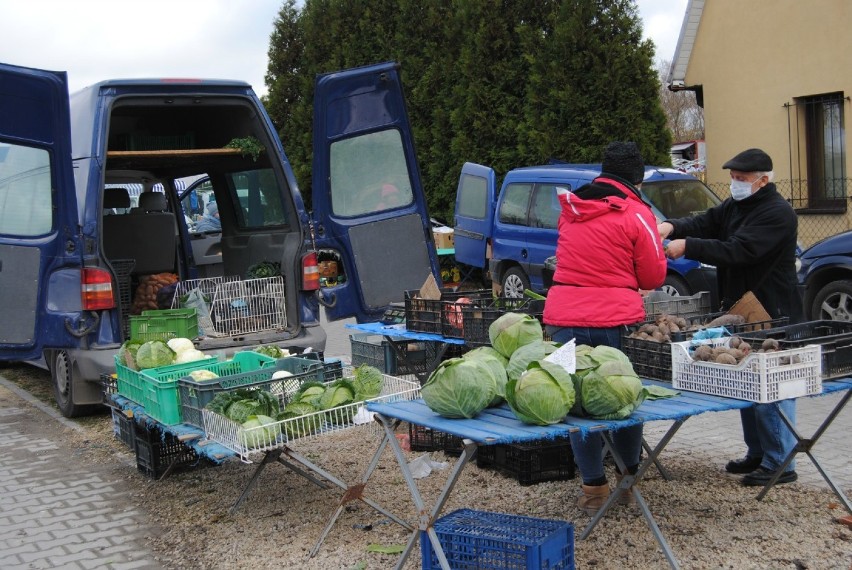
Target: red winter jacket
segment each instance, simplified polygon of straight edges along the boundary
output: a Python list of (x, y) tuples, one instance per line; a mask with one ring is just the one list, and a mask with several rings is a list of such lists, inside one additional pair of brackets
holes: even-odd
[(638, 322), (645, 318), (643, 301), (638, 289), (650, 290), (660, 287), (665, 279), (667, 263), (652, 211), (628, 185), (608, 177), (600, 177), (573, 193), (565, 189), (557, 190), (562, 209), (558, 225), (557, 266), (545, 305), (544, 323), (557, 326), (605, 328)]

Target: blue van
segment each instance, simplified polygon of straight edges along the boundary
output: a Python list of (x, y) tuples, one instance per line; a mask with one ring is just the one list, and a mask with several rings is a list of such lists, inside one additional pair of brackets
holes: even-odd
[[(555, 187), (565, 187), (572, 191), (590, 182), (600, 174), (600, 164), (554, 164), (513, 169), (506, 174), (498, 196), (495, 170), (479, 164), (466, 163), (463, 167), (458, 186), (455, 209), (454, 239), (456, 262), (489, 271), (492, 281), (506, 297), (519, 297), (527, 287), (537, 292), (545, 292), (545, 260), (555, 254), (557, 239), (557, 224), (561, 209), (555, 193)], [(677, 218), (704, 211), (721, 201), (708, 187), (695, 177), (670, 168), (646, 167), (641, 192), (658, 219)], [(710, 291), (712, 307), (718, 306), (715, 269), (684, 258), (670, 261), (663, 290), (672, 295), (692, 295), (700, 291)]]
[[(168, 308), (184, 285), (190, 285), (237, 324), (222, 331), (218, 322), (193, 342), (204, 353), (225, 356), (266, 342), (297, 350), (324, 351), (326, 338), (318, 315), (322, 305), (330, 318), (376, 319), (408, 289), (419, 288), (429, 275), (440, 276), (397, 64), (384, 63), (318, 76), (315, 88), (313, 147), (313, 218), (306, 210), (295, 177), (272, 122), (250, 85), (235, 81), (174, 79), (108, 80), (69, 95), (65, 73), (0, 64), (0, 304), (0, 359), (35, 363), (50, 370), (58, 407), (68, 417), (85, 414), (102, 401), (101, 374), (114, 371), (114, 354), (129, 335), (128, 321), (147, 276), (169, 273), (180, 277), (173, 297), (161, 300)], [(195, 233), (190, 193), (195, 190), (218, 205), (221, 232)], [(263, 264), (280, 266), (281, 284), (239, 293), (240, 287), (258, 284), (250, 269)], [(321, 286), (317, 258), (322, 254), (335, 257), (341, 278)], [(378, 207), (378, 197), (387, 184), (393, 184), (402, 198), (391, 207)], [(131, 204), (131, 188), (139, 199)], [(259, 310), (245, 309), (255, 301)]]

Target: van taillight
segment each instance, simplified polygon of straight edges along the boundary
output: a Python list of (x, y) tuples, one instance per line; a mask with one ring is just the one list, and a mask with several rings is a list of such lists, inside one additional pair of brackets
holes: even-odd
[(303, 256), (302, 261), (302, 290), (318, 290), (320, 286), (320, 279), (319, 270), (316, 253), (311, 252)]
[(112, 277), (110, 272), (104, 269), (87, 268), (82, 270), (82, 305), (84, 310), (94, 310), (111, 309), (115, 307), (115, 302), (112, 285)]

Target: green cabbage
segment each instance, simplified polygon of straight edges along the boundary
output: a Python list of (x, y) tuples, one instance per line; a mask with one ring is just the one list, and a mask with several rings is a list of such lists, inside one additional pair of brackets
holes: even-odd
[(646, 393), (627, 356), (619, 350), (612, 347), (600, 345), (588, 351), (584, 349), (583, 370), (580, 369), (580, 358), (577, 359), (579, 373), (572, 376), (577, 396), (577, 403), (571, 412), (577, 415), (587, 415), (594, 418), (610, 420), (627, 418), (644, 400)]
[(546, 361), (532, 362), (529, 369), (522, 374), (519, 379), (510, 380), (507, 385), (506, 399), (515, 414), (521, 422), (537, 425), (547, 425), (560, 422), (570, 411), (575, 401), (575, 393), (571, 375), (560, 365)]
[(139, 368), (136, 362), (136, 355), (139, 349), (145, 341), (131, 339), (122, 344), (118, 353), (120, 362), (125, 366), (133, 370), (139, 371)]
[(162, 340), (154, 340), (143, 343), (138, 349), (136, 356), (136, 362), (140, 370), (160, 367), (173, 364), (176, 356), (174, 351)]
[(253, 351), (263, 355), (268, 356), (272, 358), (278, 359), (286, 357), (290, 355), (289, 351), (282, 349), (276, 345), (270, 344), (268, 345), (261, 345), (255, 348)]
[(319, 430), (322, 424), (322, 415), (313, 413), (318, 410), (308, 402), (300, 401), (296, 402), (292, 402), (285, 407), (277, 417), (278, 420), (291, 420), (283, 424), (285, 432), (289, 439), (295, 439), (312, 434)]
[(507, 376), (509, 380), (513, 379), (517, 380), (532, 362), (539, 361), (543, 359), (557, 349), (559, 344), (549, 341), (538, 341), (519, 347), (512, 355), (506, 367)]
[(472, 418), (485, 409), (494, 398), (497, 392), (497, 383), (488, 365), (476, 359), (452, 358), (442, 362), (430, 375), (421, 392), (423, 400), (430, 409), (442, 416), (452, 418)]
[(346, 380), (339, 380), (326, 387), (325, 391), (320, 396), (318, 402), (318, 407), (322, 410), (326, 410), (340, 406), (344, 406), (353, 402), (355, 397), (355, 391), (350, 381)]
[(273, 445), (281, 433), (280, 425), (277, 424), (275, 419), (265, 415), (255, 415), (250, 417), (242, 424), (240, 432), (240, 441), (246, 449), (251, 449)]
[(508, 359), (520, 347), (530, 343), (543, 340), (543, 330), (539, 321), (533, 317), (525, 314), (511, 312), (498, 317), (489, 327), (489, 337), (491, 346)]
[[(496, 392), (495, 396), (489, 404), (489, 407), (500, 405), (504, 400), (506, 396), (506, 384), (508, 380), (506, 369), (506, 359), (495, 350), (490, 347), (481, 347), (464, 354), (462, 358), (471, 360), (476, 360), (489, 367), (496, 382)], [(489, 349), (486, 351), (481, 349)]]
[(324, 384), (317, 382), (306, 382), (300, 389), (293, 398), (293, 401), (307, 402), (317, 408), (319, 407), (319, 402), (320, 398), (326, 390), (326, 386)]
[(383, 387), (384, 380), (381, 371), (374, 367), (364, 364), (354, 368), (354, 376), (351, 381), (352, 386), (355, 392), (355, 400), (360, 401), (377, 397), (381, 394)]

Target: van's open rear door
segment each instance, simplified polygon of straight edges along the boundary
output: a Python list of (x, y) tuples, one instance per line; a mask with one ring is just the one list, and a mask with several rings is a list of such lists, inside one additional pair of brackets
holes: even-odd
[(354, 316), (360, 321), (378, 320), (391, 302), (403, 302), (405, 290), (419, 289), (430, 274), (440, 280), (438, 262), (397, 64), (383, 63), (319, 76), (315, 88), (312, 191), (316, 240), (321, 260), (338, 262), (335, 277), (321, 275), (321, 297), (330, 320)]
[(455, 210), (454, 241), (456, 261), (470, 266), (487, 269), (487, 245), (492, 236), (494, 209), (496, 198), (496, 177), (492, 168), (472, 163), (465, 163), (462, 169), (457, 190)]
[(44, 71), (0, 64), (0, 293), (0, 360), (28, 360), (40, 358), (43, 346), (68, 347), (76, 342), (65, 326), (65, 316), (47, 303), (48, 277), (59, 291), (67, 288), (72, 304), (80, 305), (79, 260), (70, 272), (55, 271), (67, 264), (66, 259), (73, 256), (80, 260), (76, 201), (72, 171), (67, 80), (64, 73)]

